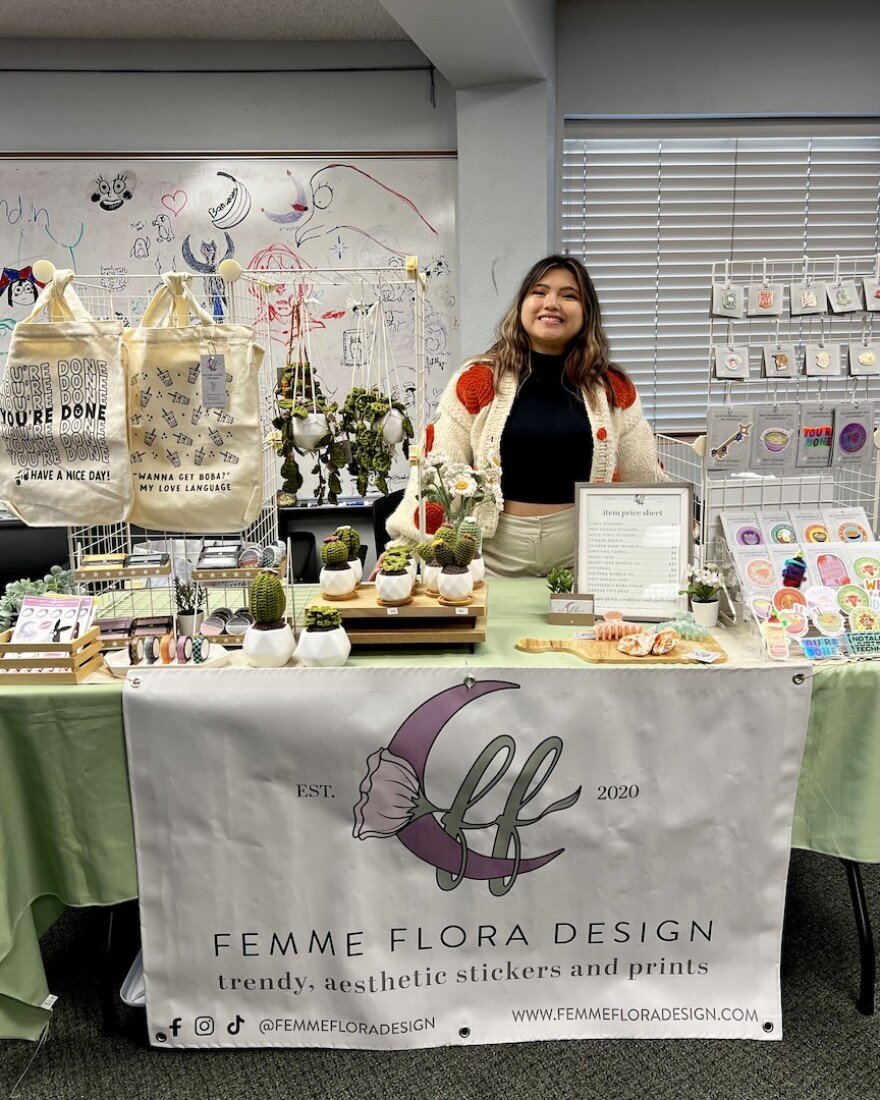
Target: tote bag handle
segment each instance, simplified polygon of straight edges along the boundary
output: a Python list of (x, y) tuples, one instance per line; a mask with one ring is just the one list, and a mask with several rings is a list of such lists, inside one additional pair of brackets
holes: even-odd
[(30, 314), (19, 323), (24, 324), (35, 323), (45, 310), (51, 322), (76, 321), (92, 321), (93, 319), (83, 306), (72, 285), (76, 273), (69, 269), (58, 269), (42, 289)]
[(140, 328), (171, 327), (183, 328), (189, 325), (190, 315), (194, 314), (203, 326), (212, 326), (216, 324), (214, 317), (197, 302), (191, 290), (192, 275), (188, 273), (166, 272), (161, 275), (162, 284), (148, 305), (141, 319)]

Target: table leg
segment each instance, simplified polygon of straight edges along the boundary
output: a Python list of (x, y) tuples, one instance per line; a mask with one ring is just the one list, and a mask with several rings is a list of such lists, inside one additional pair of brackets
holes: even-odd
[(859, 864), (853, 860), (841, 859), (846, 872), (850, 891), (858, 936), (861, 966), (861, 976), (860, 989), (857, 1005), (859, 1012), (866, 1015), (873, 1015), (875, 1011), (875, 996), (876, 966), (875, 949), (868, 909)]

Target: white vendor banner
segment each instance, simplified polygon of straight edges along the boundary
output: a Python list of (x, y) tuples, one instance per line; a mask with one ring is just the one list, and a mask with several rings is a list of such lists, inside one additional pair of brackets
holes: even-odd
[(777, 666), (751, 669), (475, 669), (469, 674), (446, 668), (140, 670), (125, 683), (124, 710), (136, 833), (148, 1020), (151, 1042), (169, 1047), (340, 1047), (389, 1049), (550, 1039), (688, 1037), (781, 1039), (780, 945), (793, 804), (810, 703), (810, 672)]

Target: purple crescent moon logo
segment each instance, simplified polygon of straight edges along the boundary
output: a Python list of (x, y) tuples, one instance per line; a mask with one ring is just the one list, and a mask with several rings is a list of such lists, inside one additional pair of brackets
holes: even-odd
[[(360, 797), (354, 808), (354, 837), (360, 839), (396, 837), (410, 852), (436, 869), (438, 886), (445, 891), (455, 889), (463, 879), (488, 880), (490, 892), (501, 897), (511, 889), (519, 874), (533, 871), (557, 858), (565, 849), (523, 859), (519, 830), (578, 802), (581, 788), (530, 817), (523, 816), (524, 808), (539, 794), (561, 758), (562, 742), (556, 735), (545, 739), (530, 754), (511, 789), (502, 812), (490, 821), (471, 822), (466, 815), (509, 771), (517, 746), (510, 735), (498, 735), (480, 752), (460, 786), (451, 806), (445, 810), (432, 804), (425, 795), (425, 773), (429, 754), (443, 728), (460, 709), (490, 692), (519, 688), (517, 684), (501, 681), (483, 681), (470, 685), (457, 685), (430, 698), (405, 719), (387, 747), (378, 749), (367, 758), (367, 773), (360, 785)], [(467, 838), (469, 832), (495, 828), (496, 833), (491, 856), (470, 849)]]

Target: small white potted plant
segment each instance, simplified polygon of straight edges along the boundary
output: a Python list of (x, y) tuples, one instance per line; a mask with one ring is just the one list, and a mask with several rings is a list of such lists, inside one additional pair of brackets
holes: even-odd
[(332, 535), (323, 540), (320, 554), (323, 565), (319, 575), (319, 582), (324, 599), (336, 600), (352, 598), (357, 584), (356, 575), (348, 559), (348, 546), (345, 540), (336, 535)]
[(717, 626), (719, 610), (719, 594), (723, 589), (723, 580), (720, 572), (712, 563), (703, 566), (689, 565), (685, 573), (685, 586), (679, 593), (689, 595), (692, 613), (697, 624), (709, 628)]
[(377, 597), (386, 605), (397, 606), (411, 602), (413, 585), (413, 580), (406, 548), (392, 546), (385, 551), (381, 565), (375, 579)]
[(441, 524), (436, 533), (433, 544), (434, 555), (441, 568), (438, 583), (441, 602), (453, 604), (466, 604), (471, 602), (474, 585), (473, 577), (469, 568), (477, 549), (476, 539), (468, 533), (459, 534), (451, 524)]
[(356, 585), (361, 583), (363, 572), (363, 568), (359, 552), (362, 542), (359, 532), (348, 524), (337, 528), (335, 534), (346, 543), (348, 554), (347, 558), (349, 566), (355, 573)]
[(342, 626), (342, 617), (339, 609), (324, 605), (314, 605), (306, 609), (303, 628), (296, 647), (296, 657), (305, 665), (311, 667), (338, 667), (345, 664), (351, 649), (351, 644), (347, 634)]
[(284, 618), (286, 598), (282, 581), (273, 570), (264, 570), (255, 577), (250, 589), (249, 606), (254, 622), (243, 634), (242, 649), (250, 665), (257, 667), (280, 667), (287, 664), (294, 650), (294, 638), (290, 626)]
[(175, 577), (173, 581), (173, 594), (176, 610), (176, 628), (178, 635), (195, 636), (204, 620), (204, 612), (206, 601), (206, 590), (202, 585)]
[(433, 539), (421, 543), (416, 547), (416, 552), (422, 563), (421, 569), (422, 583), (426, 594), (430, 596), (439, 596), (438, 581), (441, 568), (435, 557), (433, 547)]

